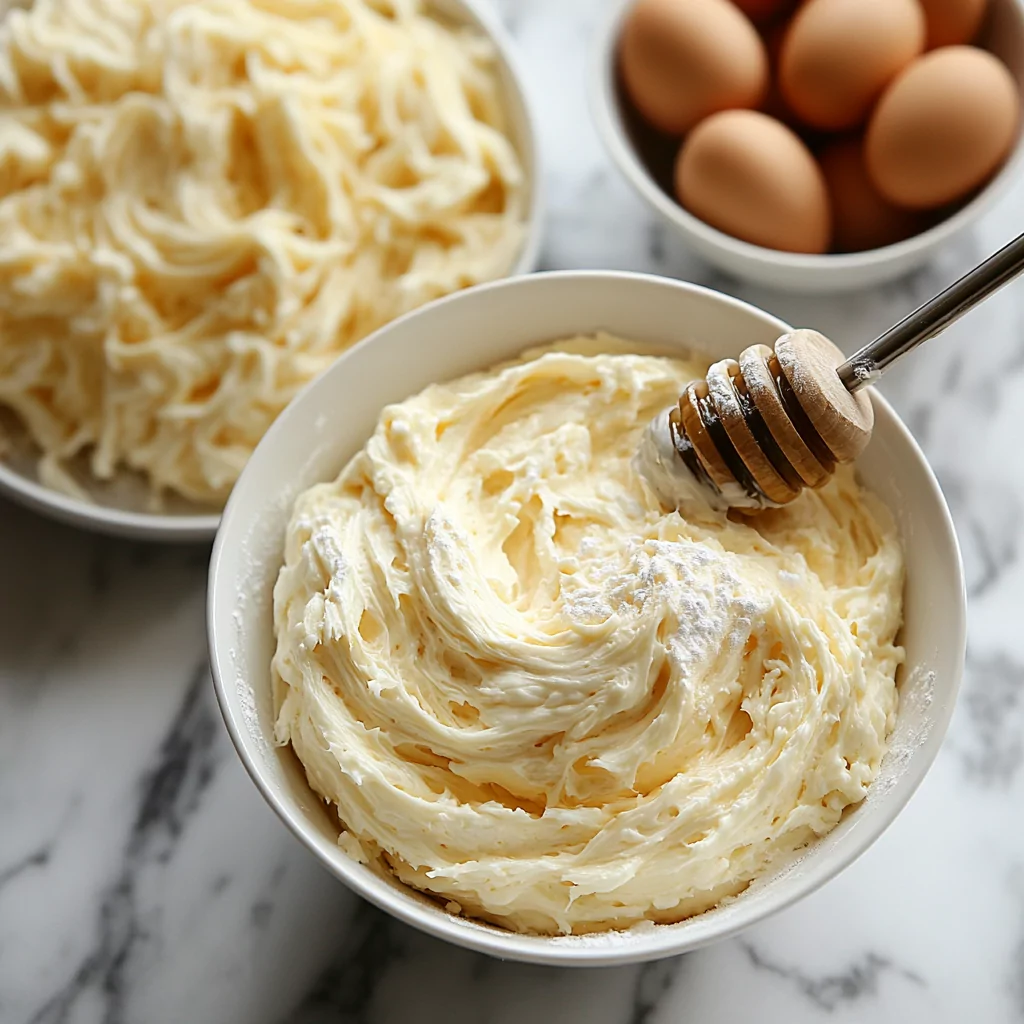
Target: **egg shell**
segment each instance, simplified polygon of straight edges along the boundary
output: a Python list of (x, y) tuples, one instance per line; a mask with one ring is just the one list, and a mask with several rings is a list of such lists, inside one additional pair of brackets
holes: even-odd
[(926, 48), (930, 50), (939, 47), (969, 43), (974, 39), (978, 32), (987, 8), (987, 0), (919, 0), (925, 16), (926, 24)]
[(866, 134), (866, 164), (873, 183), (889, 201), (913, 209), (932, 209), (961, 198), (985, 182), (1006, 159), (1018, 134), (1020, 98), (1017, 83), (1004, 65), (994, 55), (974, 47), (958, 46), (936, 49), (917, 60), (893, 82), (877, 105)]
[(689, 135), (680, 150), (675, 169), (676, 195), (683, 207), (713, 227), (748, 242), (769, 248), (794, 252), (821, 253), (828, 249), (830, 240), (830, 211), (825, 181), (811, 153), (797, 135), (780, 122), (760, 112), (735, 110), (718, 113), (702, 121)]
[(819, 155), (819, 161), (829, 192), (833, 229), (833, 250), (841, 252), (858, 252), (883, 247), (917, 234), (929, 225), (923, 214), (896, 206), (887, 201), (872, 184), (866, 169), (862, 139), (848, 138), (830, 144)]
[(763, 99), (767, 83), (767, 60), (761, 40), (749, 19), (728, 0), (638, 0), (627, 16), (620, 42), (620, 67), (625, 91), (641, 115), (654, 127), (669, 134), (683, 134), (707, 115), (730, 108), (757, 107)]
[(787, 105), (809, 126), (830, 130), (853, 128), (866, 120), (874, 103), (890, 81), (924, 49), (925, 19), (917, 0), (810, 0), (795, 14), (783, 42), (778, 82)]

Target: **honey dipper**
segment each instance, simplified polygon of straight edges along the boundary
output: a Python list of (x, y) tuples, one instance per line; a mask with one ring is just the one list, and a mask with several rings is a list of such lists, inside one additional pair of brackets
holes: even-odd
[(705, 379), (689, 384), (676, 404), (651, 423), (641, 447), (641, 464), (647, 478), (665, 504), (674, 507), (693, 494), (695, 481), (704, 488), (706, 498), (718, 507), (765, 508), (788, 504), (806, 487), (821, 487), (831, 476), (837, 464), (856, 460), (870, 439), (873, 423), (872, 403), (862, 389), (876, 380), (895, 360), (940, 332), (1024, 270), (1024, 238), (1023, 234), (847, 359), (831, 341), (813, 330), (795, 330), (778, 338), (773, 349), (763, 345), (749, 346), (735, 359), (722, 360), (711, 366)]

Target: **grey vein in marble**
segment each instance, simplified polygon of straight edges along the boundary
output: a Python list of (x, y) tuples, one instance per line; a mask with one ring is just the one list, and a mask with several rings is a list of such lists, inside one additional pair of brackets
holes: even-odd
[(912, 971), (899, 967), (888, 958), (869, 952), (840, 973), (812, 976), (797, 967), (777, 963), (751, 943), (744, 941), (741, 945), (755, 969), (769, 973), (794, 985), (798, 991), (815, 1005), (830, 1012), (843, 1005), (879, 998), (882, 977), (892, 975), (915, 986), (926, 987), (924, 979)]
[(1024, 666), (1003, 654), (983, 658), (969, 651), (963, 704), (973, 732), (970, 742), (962, 748), (961, 754), (968, 776), (983, 785), (1006, 789), (1016, 778), (1024, 760)]
[(406, 955), (401, 938), (404, 930), (375, 909), (363, 903), (352, 920), (351, 932), (343, 948), (328, 968), (316, 981), (290, 1019), (291, 1024), (325, 1024), (329, 1021), (343, 1021), (347, 1024), (370, 1024), (374, 997), (387, 972)]
[(684, 958), (674, 958), (642, 965), (635, 970), (635, 979), (633, 989), (633, 1005), (628, 1024), (653, 1024), (656, 1015), (666, 1002), (666, 998), (674, 983), (678, 981), (684, 965)]
[(193, 671), (192, 682), (152, 765), (143, 776), (131, 826), (125, 845), (119, 870), (101, 898), (95, 942), (70, 977), (31, 1017), (32, 1024), (61, 1024), (73, 1020), (78, 1005), (97, 1000), (102, 1007), (102, 1024), (126, 1024), (125, 993), (140, 946), (155, 939), (153, 923), (140, 917), (135, 900), (140, 875), (149, 863), (166, 863), (173, 854), (176, 843), (211, 780), (217, 764), (215, 741), (218, 727), (204, 698), (210, 683), (205, 663)]
[(14, 863), (4, 867), (0, 867), (0, 889), (17, 878), (25, 871), (35, 868), (42, 868), (48, 865), (51, 857), (51, 846), (47, 844), (18, 859)]
[(981, 599), (1016, 567), (1021, 540), (1018, 528), (1024, 513), (1019, 490), (1009, 481), (1001, 479), (987, 479), (981, 487), (975, 473), (967, 477), (958, 468), (942, 470), (939, 475), (942, 488), (958, 526), (958, 538), (963, 552), (968, 598)]

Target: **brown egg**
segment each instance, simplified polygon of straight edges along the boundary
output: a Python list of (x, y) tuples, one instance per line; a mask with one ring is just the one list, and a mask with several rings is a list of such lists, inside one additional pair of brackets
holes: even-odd
[(763, 44), (749, 19), (728, 0), (638, 0), (625, 21), (620, 44), (620, 66), (626, 91), (641, 115), (652, 125), (666, 133), (682, 134), (707, 115), (724, 109), (755, 107), (761, 102), (767, 84), (767, 63)]
[(930, 209), (957, 200), (984, 183), (1004, 161), (1017, 138), (1020, 102), (1017, 84), (1005, 66), (990, 53), (969, 46), (939, 48), (918, 59), (893, 82), (877, 105), (866, 134), (865, 149), (868, 172), (879, 191), (892, 202), (914, 209)]
[(891, 204), (877, 190), (871, 182), (865, 165), (862, 140), (851, 138), (832, 143), (820, 153), (819, 161), (828, 189), (831, 206), (833, 230), (833, 249), (842, 252), (854, 252), (884, 247), (916, 234), (928, 226), (923, 215)]
[(680, 150), (675, 169), (675, 190), (680, 203), (694, 215), (722, 231), (756, 245), (794, 252), (821, 253), (828, 249), (830, 238), (830, 211), (825, 181), (811, 154), (799, 137), (783, 124), (761, 112), (736, 110), (718, 113), (702, 121), (689, 135)]
[(793, 18), (783, 44), (780, 65), (780, 89), (789, 107), (809, 126), (831, 130), (851, 128), (866, 120), (873, 104), (889, 82), (923, 50), (925, 34), (923, 14), (917, 0), (809, 0)]
[(968, 43), (973, 40), (979, 29), (987, 7), (987, 0), (918, 0), (925, 14), (926, 26), (926, 48), (930, 50), (938, 47)]

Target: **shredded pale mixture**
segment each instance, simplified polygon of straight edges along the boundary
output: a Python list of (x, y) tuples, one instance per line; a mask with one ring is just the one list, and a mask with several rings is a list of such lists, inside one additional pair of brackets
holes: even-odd
[(41, 476), (54, 487), (71, 488), (65, 461), (85, 450), (96, 478), (109, 479), (121, 465), (144, 472), (155, 491), (170, 490), (200, 502), (222, 502), (258, 440), (291, 397), (344, 349), (382, 323), (430, 299), (509, 272), (522, 243), (525, 194), (520, 162), (507, 137), (490, 44), (475, 33), (432, 20), (419, 0), (35, 0), (30, 9), (0, 13), (0, 403), (14, 409), (43, 453)]

